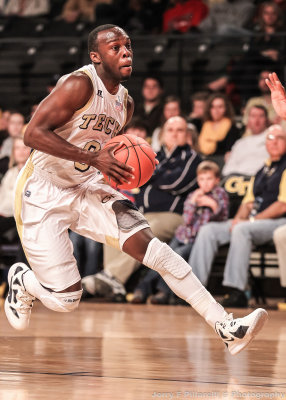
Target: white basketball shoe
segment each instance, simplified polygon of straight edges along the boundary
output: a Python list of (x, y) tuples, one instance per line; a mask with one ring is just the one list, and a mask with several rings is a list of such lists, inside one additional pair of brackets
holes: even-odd
[(31, 311), (35, 298), (26, 291), (23, 280), (23, 276), (26, 272), (30, 270), (24, 263), (17, 263), (12, 265), (9, 271), (8, 276), (9, 290), (4, 306), (6, 315), (9, 322), (15, 329), (19, 330), (23, 330), (27, 328), (29, 324), (30, 317)]
[(215, 329), (217, 333), (226, 345), (229, 351), (232, 355), (236, 355), (246, 347), (254, 338), (257, 334), (262, 328), (268, 318), (268, 314), (263, 308), (259, 308), (254, 311), (248, 315), (242, 318), (233, 319), (233, 315), (229, 314), (226, 319), (220, 322), (216, 322)]

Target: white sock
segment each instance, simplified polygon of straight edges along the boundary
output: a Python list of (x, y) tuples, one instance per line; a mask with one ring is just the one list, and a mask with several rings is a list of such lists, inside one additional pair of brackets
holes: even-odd
[[(222, 320), (228, 315), (222, 306), (216, 302), (216, 301), (201, 283), (191, 270), (189, 264), (168, 246), (160, 241), (156, 237), (150, 241), (143, 262), (143, 264), (157, 271), (176, 295), (188, 302), (199, 314), (203, 316), (207, 323), (214, 328), (216, 322)], [(177, 274), (180, 278), (176, 278)]]
[(72, 311), (81, 298), (82, 290), (77, 291), (73, 292), (56, 292), (50, 291), (43, 287), (37, 279), (33, 271), (30, 270), (24, 274), (23, 278), (23, 282), (26, 289), (29, 293), (38, 299), (48, 308), (58, 312), (67, 312)]

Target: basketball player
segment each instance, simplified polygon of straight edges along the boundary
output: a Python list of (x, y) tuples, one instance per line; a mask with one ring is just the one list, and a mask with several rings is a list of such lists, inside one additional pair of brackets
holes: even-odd
[(194, 275), (190, 266), (166, 245), (154, 237), (145, 219), (127, 199), (104, 182), (101, 171), (119, 183), (132, 181), (132, 169), (113, 158), (113, 152), (117, 147), (104, 149), (105, 142), (119, 133), (132, 116), (133, 102), (120, 82), (129, 78), (132, 71), (132, 52), (130, 38), (121, 28), (113, 25), (98, 26), (91, 32), (88, 40), (89, 52), (92, 63), (60, 79), (55, 88), (39, 105), (25, 132), (25, 144), (35, 149), (21, 173), (16, 185), (15, 216), (19, 233), (31, 269), (24, 264), (15, 264), (10, 268), (8, 276), (10, 288), (5, 304), (5, 310), (8, 320), (14, 328), (22, 330), (28, 327), (33, 300), (37, 298), (47, 307), (55, 311), (68, 312), (77, 308), (82, 294), (81, 281), (68, 234), (68, 229), (95, 240), (118, 247), (144, 264), (160, 273), (172, 290), (192, 306), (218, 334), (228, 347), (231, 354), (236, 354), (249, 343), (262, 327), (267, 318), (266, 310), (258, 309), (242, 319), (233, 319), (213, 298)]

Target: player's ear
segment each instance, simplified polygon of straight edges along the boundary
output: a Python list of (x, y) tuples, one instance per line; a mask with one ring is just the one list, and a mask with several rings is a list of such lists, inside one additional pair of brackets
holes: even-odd
[(99, 53), (97, 52), (90, 52), (90, 58), (92, 62), (96, 64), (100, 64), (101, 63), (101, 59)]

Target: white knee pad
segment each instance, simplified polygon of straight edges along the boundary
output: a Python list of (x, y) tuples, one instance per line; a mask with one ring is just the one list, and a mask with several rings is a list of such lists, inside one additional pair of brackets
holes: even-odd
[(70, 292), (59, 293), (57, 292), (48, 292), (47, 290), (46, 294), (42, 294), (39, 299), (45, 306), (55, 311), (60, 312), (70, 312), (74, 310), (78, 307), (82, 294), (82, 290), (78, 290), (80, 291)]
[(143, 260), (143, 264), (163, 275), (166, 273), (169, 273), (178, 279), (183, 279), (186, 275), (192, 271), (191, 266), (181, 257), (176, 253), (166, 244), (162, 242), (157, 238), (153, 238), (150, 242)]

